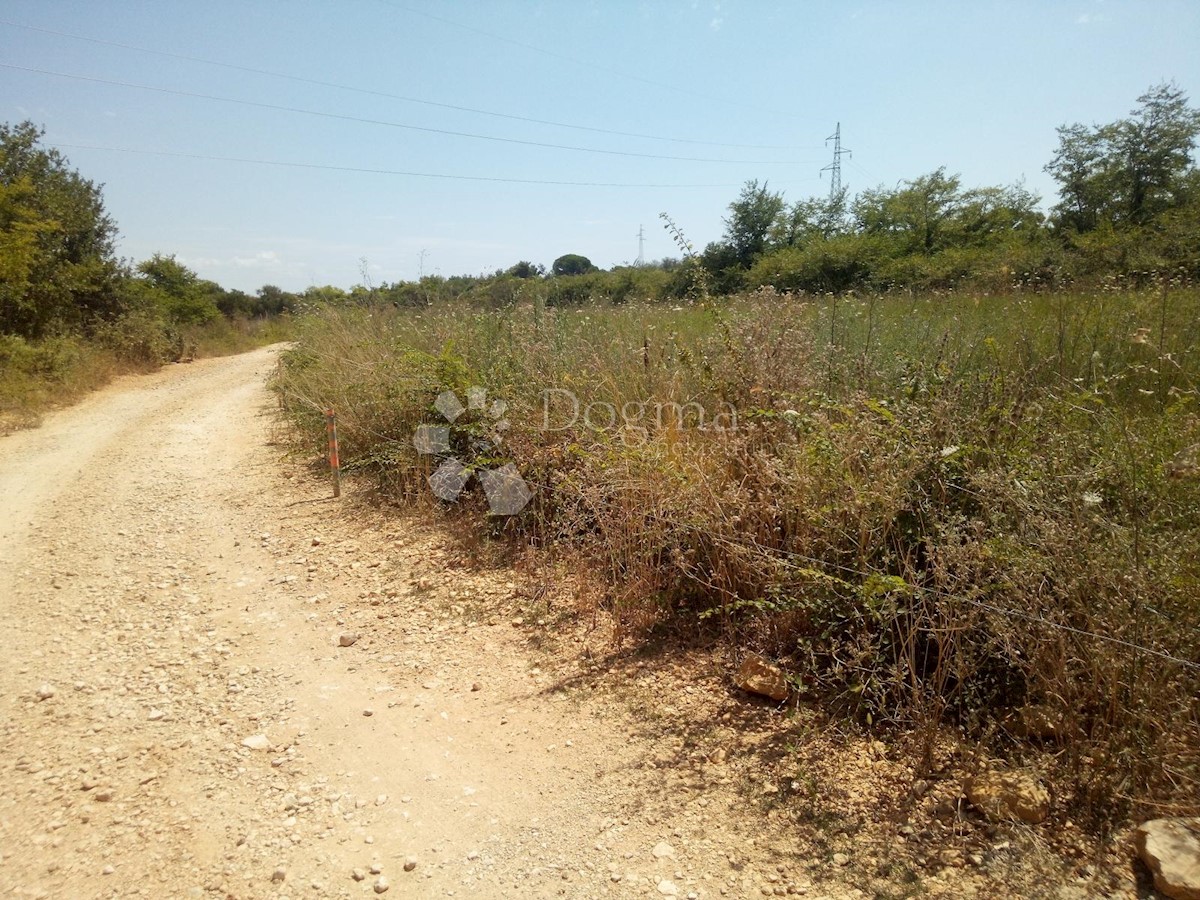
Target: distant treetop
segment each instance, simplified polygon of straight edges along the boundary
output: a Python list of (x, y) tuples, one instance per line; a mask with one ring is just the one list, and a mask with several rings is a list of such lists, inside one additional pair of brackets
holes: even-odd
[(557, 275), (576, 275), (585, 274), (598, 270), (586, 256), (575, 254), (566, 254), (556, 259), (552, 265), (552, 274)]

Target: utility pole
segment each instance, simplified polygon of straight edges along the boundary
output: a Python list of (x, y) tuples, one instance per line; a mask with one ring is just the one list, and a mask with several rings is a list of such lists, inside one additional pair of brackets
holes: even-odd
[(838, 122), (834, 133), (826, 139), (826, 146), (833, 140), (834, 146), (832, 163), (822, 168), (820, 172), (831, 171), (830, 201), (835, 200), (841, 192), (842, 187), (841, 176), (841, 158), (843, 154), (848, 155), (852, 158), (852, 151), (843, 148), (841, 143), (840, 122)]
[(639, 249), (637, 258), (635, 262), (635, 266), (639, 267), (643, 266), (645, 262), (644, 257), (644, 227), (639, 224), (639, 231), (637, 236), (639, 241)]
[(423, 248), (420, 250), (419, 257), (418, 287), (422, 292), (426, 305), (431, 305), (428, 287), (424, 285), (425, 258), (429, 250)]

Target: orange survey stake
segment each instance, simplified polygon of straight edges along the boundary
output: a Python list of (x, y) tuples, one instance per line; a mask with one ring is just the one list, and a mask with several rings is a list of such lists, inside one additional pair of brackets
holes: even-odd
[(334, 498), (340, 497), (341, 491), (341, 483), (336, 414), (334, 408), (328, 408), (325, 413), (326, 418), (328, 445), (328, 457), (334, 483)]

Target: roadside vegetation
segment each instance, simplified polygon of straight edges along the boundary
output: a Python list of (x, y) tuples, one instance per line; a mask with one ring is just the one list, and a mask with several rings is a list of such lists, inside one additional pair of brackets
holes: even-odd
[(818, 696), (867, 726), (953, 724), (1020, 757), (1031, 735), (1059, 749), (1070, 800), (1092, 815), (1117, 816), (1155, 802), (1193, 808), (1200, 786), (1200, 672), (1186, 664), (1200, 660), (1200, 482), (1196, 478), (1199, 291), (1165, 284), (1141, 291), (1102, 288), (1080, 293), (861, 298), (751, 295), (712, 306), (509, 310), (504, 317), (469, 310), (328, 312), (305, 323), (279, 386), (303, 446), (315, 451), (324, 437), (323, 408), (338, 410), (344, 467), (369, 475), (389, 497), (437, 508), (426, 480), (440, 462), (413, 449), (419, 424), (447, 424), (433, 406), (439, 392), (481, 386), (506, 403), (499, 447), (481, 441), (497, 427), (488, 409), (467, 412), (451, 425), (452, 454), (473, 470), (514, 462), (537, 494), (520, 516), (492, 519), (476, 482), (444, 513), (461, 528), (578, 558), (605, 586), (598, 596), (626, 641), (683, 632), (721, 636), (787, 661), (798, 692)]
[[(328, 308), (304, 320), (277, 384), (300, 448), (319, 454), (326, 407), (338, 410), (343, 467), (370, 477), (384, 496), (426, 506), (469, 532), (576, 560), (601, 587), (587, 600), (608, 611), (621, 641), (705, 636), (763, 652), (785, 663), (796, 691), (869, 728), (927, 735), (951, 726), (987, 751), (1048, 770), (1065, 814), (1103, 829), (1132, 816), (1200, 813), (1200, 459), (1200, 288), (1200, 179), (1190, 157), (1200, 120), (1179, 92), (1164, 86), (1147, 93), (1131, 117), (1108, 126), (1063, 128), (1052, 171), (1063, 199), (1047, 216), (1021, 187), (966, 190), (942, 169), (892, 189), (789, 205), (756, 182), (731, 204), (725, 240), (696, 253), (670, 219), (683, 259), (652, 267), (543, 274), (527, 263), (470, 284), (433, 280), (381, 289), (382, 303)], [(477, 477), (454, 504), (435, 500), (426, 479), (451, 455), (474, 473), (513, 462), (536, 493), (518, 516), (490, 517)], [(451, 421), (434, 405), (439, 394), (483, 387), (488, 397)], [(450, 448), (442, 455), (418, 454), (412, 439), (421, 425), (449, 426)]]
[(105, 210), (100, 187), (77, 173), (57, 150), (40, 146), (41, 132), (29, 121), (13, 126), (0, 124), (0, 432), (33, 423), (45, 409), (73, 401), (123, 372), (148, 371), (170, 362), (237, 352), (283, 339), (288, 332), (287, 317), (298, 307), (298, 298), (270, 285), (251, 296), (202, 279), (173, 256), (158, 254), (136, 266), (115, 256), (116, 225)]

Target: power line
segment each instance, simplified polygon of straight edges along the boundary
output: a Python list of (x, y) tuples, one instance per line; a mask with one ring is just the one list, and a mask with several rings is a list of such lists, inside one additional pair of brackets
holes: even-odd
[(694, 97), (710, 102), (716, 102), (742, 109), (751, 107), (777, 116), (778, 111), (756, 106), (747, 102), (706, 95), (677, 85), (656, 81), (583, 60), (561, 53), (481, 29), (474, 26), (441, 17), (425, 11), (408, 7), (390, 0), (377, 0), (377, 2), (395, 9), (445, 24), (495, 40), (580, 66), (652, 86), (669, 91)]
[(529, 123), (616, 136), (695, 145), (744, 149), (777, 150), (795, 150), (803, 148), (778, 145), (727, 143), (622, 131), (523, 116), (440, 102), (268, 70), (113, 41), (0, 19), (0, 24), (65, 38), (233, 70), (323, 87), (331, 88), (410, 103)]
[(621, 188), (731, 188), (737, 186), (730, 184), (623, 183), (528, 179), (487, 176), (477, 176), (345, 166), (341, 166), (188, 153), (82, 144), (51, 143), (47, 145), (58, 149), (93, 150), (144, 155), (304, 169), (423, 178), (534, 185)]
[(851, 165), (865, 176), (872, 179), (878, 178), (869, 170), (864, 167), (856, 161), (851, 160)]
[(428, 127), (288, 106), (134, 83), (4, 63), (0, 63), (2, 68), (68, 79), (141, 90), (196, 99), (200, 99), (345, 121), (350, 121), (436, 134), (543, 148), (617, 156), (673, 161), (754, 165), (801, 165), (794, 161), (741, 160), (661, 155), (548, 143)]

